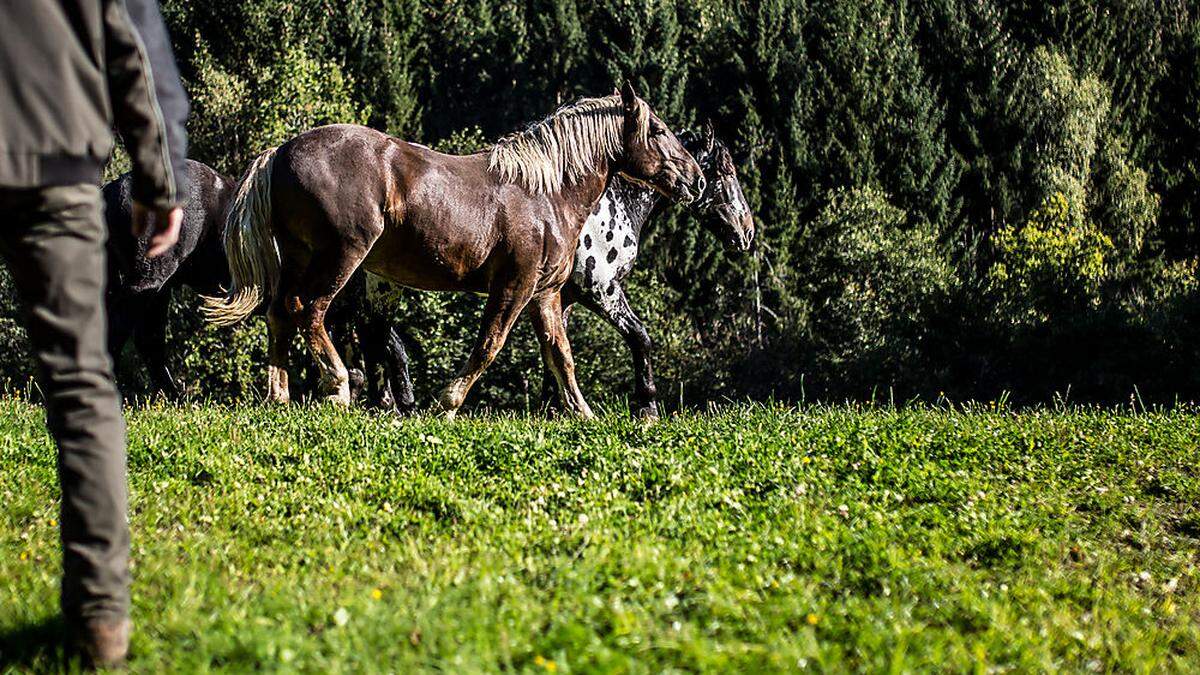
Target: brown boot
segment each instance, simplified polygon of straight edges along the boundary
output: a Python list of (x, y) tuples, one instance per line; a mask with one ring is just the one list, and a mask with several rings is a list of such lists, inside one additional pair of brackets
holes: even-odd
[(119, 668), (124, 665), (127, 654), (132, 624), (128, 618), (120, 619), (92, 619), (85, 622), (83, 628), (76, 636), (77, 647), (84, 659), (85, 667), (95, 669), (106, 669)]

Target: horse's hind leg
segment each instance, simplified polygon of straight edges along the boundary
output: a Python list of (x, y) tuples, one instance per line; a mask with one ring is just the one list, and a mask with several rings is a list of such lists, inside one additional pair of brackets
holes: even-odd
[(457, 375), (443, 390), (438, 403), (448, 418), (453, 418), (465, 399), (467, 393), (482, 373), (494, 360), (520, 314), (528, 303), (531, 296), (532, 283), (526, 285), (503, 288), (493, 288), (484, 309), (480, 331), (467, 362)]
[(587, 308), (603, 318), (615, 328), (625, 341), (632, 354), (635, 379), (633, 406), (633, 416), (644, 419), (657, 419), (656, 387), (654, 381), (651, 361), (652, 341), (644, 324), (629, 305), (628, 299), (622, 287), (618, 284), (614, 284), (612, 293), (599, 300), (593, 297), (585, 297), (581, 301)]
[(363, 392), (366, 384), (366, 373), (358, 366), (369, 367), (364, 338), (367, 334), (360, 317), (364, 315), (366, 308), (366, 294), (365, 275), (360, 271), (354, 273), (338, 295), (326, 317), (326, 325), (342, 357), (348, 372), (351, 398), (356, 401)]
[(267, 314), (269, 340), (268, 351), (268, 401), (287, 404), (290, 400), (289, 379), (288, 373), (289, 351), (292, 339), (296, 332), (296, 325), (286, 306), (287, 296), (281, 294), (271, 302)]
[(298, 303), (296, 296), (299, 277), (298, 266), (289, 255), (289, 249), (281, 245), (281, 250), (285, 264), (281, 264), (279, 284), (274, 297), (268, 305), (266, 315), (268, 330), (268, 402), (284, 404), (289, 403), (292, 397), (288, 374), (290, 348), (297, 329), (297, 325), (294, 317), (295, 307)]
[(532, 316), (535, 332), (541, 344), (543, 360), (552, 371), (558, 386), (564, 408), (585, 419), (594, 419), (594, 414), (584, 398), (576, 380), (573, 358), (563, 319), (563, 310), (558, 292), (535, 299), (536, 305), (533, 309)]
[(301, 280), (299, 293), (290, 300), (288, 306), (320, 371), (319, 391), (331, 401), (348, 406), (350, 402), (349, 381), (348, 372), (325, 327), (325, 317), (334, 298), (346, 283), (367, 253), (350, 247), (340, 247), (316, 252), (312, 257)]
[[(540, 406), (545, 413), (557, 413), (560, 409), (562, 395), (549, 360), (543, 359), (543, 379)], [(564, 291), (562, 301), (562, 321), (564, 332), (567, 329), (573, 301), (567, 299)]]

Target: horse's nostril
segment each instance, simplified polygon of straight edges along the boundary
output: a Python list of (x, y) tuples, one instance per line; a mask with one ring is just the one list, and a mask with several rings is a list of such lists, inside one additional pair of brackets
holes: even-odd
[(706, 181), (704, 177), (700, 176), (697, 180), (696, 184), (697, 196), (702, 195), (706, 188)]

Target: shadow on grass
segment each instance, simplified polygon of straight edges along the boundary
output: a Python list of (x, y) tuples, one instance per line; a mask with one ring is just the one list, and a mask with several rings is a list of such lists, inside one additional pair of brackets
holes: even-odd
[(60, 672), (66, 669), (68, 665), (64, 653), (65, 625), (61, 616), (53, 616), (33, 624), (0, 630), (0, 672), (7, 672), (11, 670), (34, 670), (40, 672)]

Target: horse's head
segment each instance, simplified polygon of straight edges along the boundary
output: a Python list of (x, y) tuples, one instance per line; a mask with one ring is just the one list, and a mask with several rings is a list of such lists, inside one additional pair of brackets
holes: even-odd
[(689, 203), (698, 199), (705, 189), (705, 179), (698, 164), (675, 135), (634, 91), (627, 82), (619, 93), (624, 113), (623, 150), (620, 171), (623, 177), (656, 190), (674, 201)]
[(698, 199), (691, 203), (691, 209), (700, 216), (702, 225), (730, 248), (742, 251), (749, 250), (755, 234), (754, 220), (738, 179), (735, 166), (730, 152), (723, 142), (717, 139), (711, 123), (706, 123), (700, 133), (685, 131), (680, 135), (683, 145), (693, 156), (701, 167), (707, 186)]

